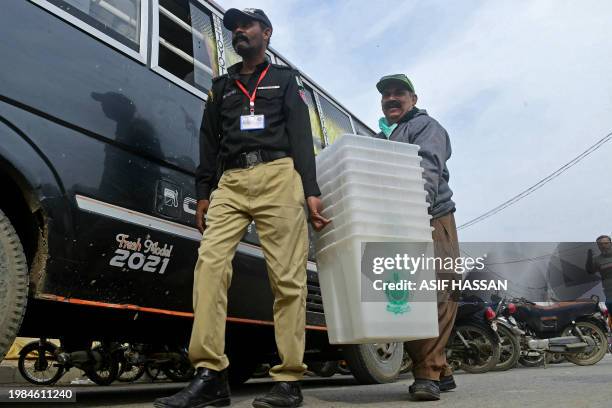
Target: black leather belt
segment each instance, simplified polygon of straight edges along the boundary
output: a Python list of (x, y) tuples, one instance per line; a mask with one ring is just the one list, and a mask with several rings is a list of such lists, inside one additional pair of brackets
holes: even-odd
[(226, 170), (238, 168), (249, 168), (261, 163), (269, 162), (290, 156), (285, 152), (281, 151), (263, 150), (256, 150), (249, 152), (245, 152), (226, 160), (224, 168)]

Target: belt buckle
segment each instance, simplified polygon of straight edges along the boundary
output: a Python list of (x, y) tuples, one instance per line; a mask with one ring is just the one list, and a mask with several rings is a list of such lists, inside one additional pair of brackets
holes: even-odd
[(257, 151), (253, 151), (251, 152), (245, 153), (245, 159), (246, 167), (249, 168), (253, 167), (259, 163), (260, 159)]

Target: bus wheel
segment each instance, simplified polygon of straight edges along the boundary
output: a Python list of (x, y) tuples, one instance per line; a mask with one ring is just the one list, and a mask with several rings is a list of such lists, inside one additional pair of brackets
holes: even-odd
[(345, 358), (351, 371), (356, 379), (360, 384), (377, 384), (394, 382), (399, 375), (402, 364), (404, 351), (403, 343), (387, 343), (367, 344), (349, 345), (344, 348)]
[(7, 216), (0, 209), (0, 361), (2, 361), (18, 334), (26, 308), (28, 289), (28, 268), (26, 258), (19, 237)]

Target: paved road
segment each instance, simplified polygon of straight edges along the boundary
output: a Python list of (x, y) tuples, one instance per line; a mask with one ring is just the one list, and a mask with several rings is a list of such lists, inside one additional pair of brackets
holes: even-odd
[[(580, 367), (567, 363), (540, 368), (517, 368), (506, 372), (475, 375), (460, 372), (456, 374), (458, 390), (444, 394), (441, 401), (420, 403), (410, 401), (407, 389), (413, 378), (407, 376), (392, 384), (368, 386), (360, 386), (349, 376), (335, 376), (330, 379), (308, 379), (304, 381), (305, 407), (417, 407), (442, 407), (465, 408), (512, 407), (555, 408), (559, 407), (578, 408), (612, 408), (612, 355), (608, 356), (597, 365), (590, 367)], [(159, 383), (153, 384), (115, 385), (109, 387), (87, 386), (75, 386), (78, 402), (65, 406), (78, 407), (122, 407), (131, 408), (152, 407), (151, 403), (156, 397), (168, 395), (182, 388), (180, 384)], [(258, 380), (249, 382), (233, 391), (232, 399), (234, 407), (249, 407), (254, 396), (264, 392), (271, 386), (269, 381)], [(39, 408), (44, 405), (19, 404), (18, 407), (34, 406)], [(63, 404), (43, 404), (57, 407)]]

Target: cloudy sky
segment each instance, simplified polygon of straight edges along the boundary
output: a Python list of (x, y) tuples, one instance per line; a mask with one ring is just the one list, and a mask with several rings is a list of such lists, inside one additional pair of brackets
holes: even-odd
[[(379, 95), (374, 86), (380, 76), (403, 71), (413, 80), (419, 97), (418, 107), (426, 109), (449, 131), (453, 145), (453, 156), (448, 164), (457, 207), (457, 223), (461, 224), (494, 207), (549, 174), (612, 131), (612, 2), (606, 0), (581, 2), (556, 0), (472, 1), (378, 1), (375, 8), (370, 1), (299, 1), (218, 0), (222, 7), (256, 7), (264, 9), (274, 25), (272, 46), (333, 95), (351, 111), (374, 129), (380, 114)], [(612, 141), (532, 195), (485, 221), (460, 231), (460, 241), (590, 241), (600, 234), (612, 232)]]

